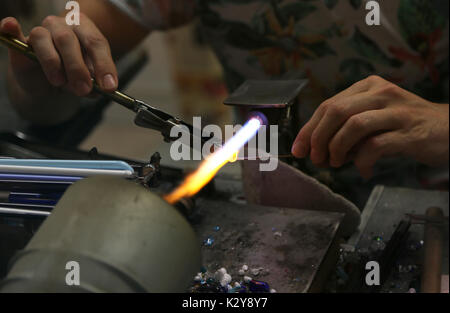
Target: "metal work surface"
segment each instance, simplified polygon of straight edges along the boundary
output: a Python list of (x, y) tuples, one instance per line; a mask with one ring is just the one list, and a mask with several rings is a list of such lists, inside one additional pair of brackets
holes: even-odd
[[(335, 237), (343, 217), (341, 213), (311, 211), (298, 209), (285, 209), (244, 204), (240, 204), (227, 201), (199, 199), (196, 205), (197, 214), (200, 218), (193, 223), (202, 245), (203, 264), (211, 273), (224, 266), (235, 282), (243, 279), (238, 273), (244, 263), (251, 269), (262, 269), (256, 277), (250, 270), (245, 275), (257, 280), (265, 281), (278, 292), (307, 292), (319, 271), (326, 255)], [(215, 241), (209, 246), (203, 243), (209, 238)]]
[[(395, 230), (396, 225), (402, 220), (407, 218), (406, 214), (412, 214), (423, 215), (429, 207), (441, 207), (445, 216), (449, 217), (449, 193), (440, 191), (415, 190), (406, 188), (396, 188), (381, 186), (377, 186), (373, 191), (362, 214), (362, 220), (357, 234), (353, 236), (349, 243), (356, 244), (361, 247), (369, 246), (374, 236), (381, 236), (388, 240)], [(423, 239), (423, 225), (412, 225), (410, 239), (419, 241)], [(446, 273), (448, 273), (448, 249), (447, 247), (444, 257), (444, 264), (446, 264)], [(448, 234), (446, 237), (447, 242), (444, 246), (448, 247)]]
[[(373, 288), (380, 292), (398, 293), (411, 292), (423, 292), (420, 288), (421, 277), (424, 267), (424, 248), (427, 243), (424, 238), (425, 226), (425, 214), (428, 208), (437, 207), (442, 209), (445, 218), (439, 221), (443, 227), (442, 263), (441, 274), (448, 275), (449, 269), (448, 249), (449, 245), (448, 221), (449, 209), (449, 193), (442, 191), (416, 190), (405, 188), (396, 188), (381, 186), (377, 186), (373, 191), (364, 209), (360, 226), (357, 233), (348, 241), (349, 246), (355, 247), (357, 251), (363, 255), (367, 255), (369, 260), (376, 260), (384, 263), (381, 269), (385, 274), (381, 274), (383, 281), (379, 289)], [(403, 228), (402, 235), (398, 236), (400, 228)], [(410, 227), (401, 227), (407, 223), (409, 223)], [(372, 292), (367, 287), (365, 291)], [(361, 265), (362, 272), (365, 271)]]

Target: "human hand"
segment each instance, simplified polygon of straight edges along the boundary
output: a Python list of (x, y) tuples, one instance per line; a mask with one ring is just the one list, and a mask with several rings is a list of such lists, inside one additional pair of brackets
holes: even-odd
[(44, 19), (41, 26), (33, 28), (29, 36), (25, 37), (17, 20), (11, 16), (0, 21), (0, 33), (8, 34), (31, 45), (38, 59), (40, 64), (33, 62), (19, 52), (10, 49), (10, 66), (16, 82), (22, 89), (30, 93), (30, 96), (37, 95), (42, 96), (44, 92), (48, 92), (55, 87), (60, 87), (78, 96), (86, 96), (91, 92), (92, 88), (91, 76), (95, 78), (102, 89), (106, 91), (113, 91), (117, 89), (118, 79), (116, 67), (113, 60), (108, 42), (92, 21), (85, 15), (81, 13), (81, 22), (79, 26), (68, 26), (63, 17), (51, 16)]
[(349, 161), (353, 161), (362, 176), (367, 179), (372, 176), (373, 168), (377, 160), (383, 157), (401, 155), (411, 157), (420, 162), (429, 165), (440, 165), (448, 162), (449, 130), (449, 105), (432, 103), (417, 96), (377, 76), (370, 76), (322, 103), (315, 112), (310, 120), (300, 131), (292, 146), (292, 153), (299, 158), (310, 156), (312, 162), (318, 166), (325, 166), (340, 167)]

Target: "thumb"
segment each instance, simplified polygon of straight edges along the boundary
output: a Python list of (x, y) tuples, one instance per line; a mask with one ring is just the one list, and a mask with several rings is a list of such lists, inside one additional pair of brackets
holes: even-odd
[(0, 24), (0, 31), (1, 33), (10, 35), (22, 41), (26, 40), (24, 35), (23, 34), (21, 27), (18, 21), (13, 17), (7, 17), (2, 20)]
[[(22, 31), (21, 25), (19, 23), (14, 17), (8, 17), (3, 19), (0, 23), (0, 33), (4, 34), (9, 35), (24, 42), (28, 42)], [(26, 70), (33, 66), (36, 66), (33, 61), (30, 60), (24, 55), (22, 53), (10, 48), (9, 52), (11, 64), (15, 70)]]

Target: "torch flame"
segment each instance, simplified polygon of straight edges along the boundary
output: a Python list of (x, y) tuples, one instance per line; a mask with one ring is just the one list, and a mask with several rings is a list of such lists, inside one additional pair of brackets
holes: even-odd
[(238, 160), (239, 152), (240, 151), (236, 151), (231, 157), (229, 160), (230, 163), (234, 163)]
[(225, 144), (222, 148), (210, 155), (204, 160), (196, 171), (189, 175), (181, 185), (171, 193), (165, 196), (164, 199), (172, 205), (184, 197), (190, 197), (194, 195), (210, 181), (223, 166), (229, 162), (237, 159), (237, 155), (240, 149), (254, 136), (255, 136), (261, 126), (260, 119), (252, 118), (228, 141)]

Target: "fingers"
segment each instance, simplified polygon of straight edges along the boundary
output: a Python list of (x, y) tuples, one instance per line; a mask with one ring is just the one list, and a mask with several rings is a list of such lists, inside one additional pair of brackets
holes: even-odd
[[(22, 31), (21, 27), (19, 23), (14, 17), (8, 17), (3, 19), (0, 23), (0, 33), (7, 34), (24, 42), (26, 42), (26, 39)], [(11, 64), (17, 73), (27, 72), (30, 68), (36, 66), (33, 61), (30, 60), (25, 56), (21, 53), (13, 49), (9, 49), (9, 53), (10, 59)]]
[(105, 37), (101, 33), (92, 21), (86, 18), (83, 18), (80, 26), (75, 27), (74, 31), (86, 51), (92, 66), (95, 78), (102, 89), (108, 91), (113, 91), (117, 89), (118, 85), (118, 77), (116, 67), (114, 63), (109, 45)]
[(337, 101), (327, 106), (326, 111), (316, 128), (314, 130), (311, 136), (311, 150), (310, 154), (311, 160), (314, 164), (320, 164), (325, 162), (328, 157), (328, 147), (331, 140), (334, 136), (344, 124), (349, 119), (360, 113), (371, 110), (377, 110), (381, 108), (381, 102), (375, 97), (366, 92), (363, 92)]
[[(56, 87), (62, 87), (79, 96), (86, 96), (92, 91), (92, 76), (96, 79), (101, 88), (106, 91), (115, 91), (118, 86), (118, 75), (107, 40), (91, 20), (82, 14), (81, 25), (74, 27), (66, 25), (64, 17), (50, 16), (43, 21), (43, 27), (35, 27), (30, 34), (29, 41), (39, 61), (43, 71), (50, 84)], [(24, 41), (26, 40), (16, 19), (12, 18), (7, 18), (1, 21), (0, 31)], [(13, 57), (11, 64), (16, 71), (23, 68), (23, 72), (27, 72), (32, 62), (16, 51), (10, 51)]]
[[(69, 26), (66, 25), (62, 18), (51, 16), (45, 19), (43, 25), (51, 34), (55, 47), (59, 54), (63, 64), (70, 90), (78, 96), (86, 96), (91, 92), (92, 86), (90, 73), (85, 63), (81, 48), (80, 43), (76, 35)], [(48, 69), (50, 72), (52, 69)]]
[(298, 158), (302, 158), (306, 157), (309, 153), (310, 149), (310, 140), (312, 133), (317, 125), (320, 121), (325, 112), (325, 108), (321, 105), (314, 113), (310, 120), (305, 124), (298, 134), (294, 142), (292, 147), (291, 152), (294, 156)]
[(19, 23), (15, 18), (11, 17), (7, 17), (2, 20), (0, 24), (0, 32), (6, 34), (10, 35), (22, 41), (25, 41), (25, 36), (24, 36)]
[(398, 129), (400, 123), (398, 115), (391, 110), (371, 110), (354, 115), (347, 120), (332, 139), (328, 147), (330, 161), (330, 165), (334, 167), (341, 167), (349, 158), (350, 153), (363, 139), (381, 131), (390, 131)]
[(405, 144), (402, 136), (400, 132), (386, 132), (372, 137), (365, 141), (358, 150), (354, 159), (354, 163), (363, 178), (368, 179), (373, 175), (373, 166), (375, 165), (376, 161), (383, 157), (389, 156), (393, 156), (402, 152)]
[(375, 85), (380, 84), (381, 77), (371, 76), (354, 84), (350, 87), (322, 103), (315, 112), (309, 122), (304, 125), (295, 140), (291, 151), (293, 155), (299, 158), (306, 157), (310, 153), (311, 147), (311, 138), (313, 133), (330, 106), (332, 107), (336, 105), (336, 103), (357, 94), (366, 92)]
[(66, 81), (62, 61), (58, 53), (53, 44), (51, 34), (46, 28), (40, 27), (35, 27), (31, 32), (29, 38), (29, 43), (33, 48), (37, 57), (48, 80), (52, 85), (56, 87), (60, 87), (64, 85)]

